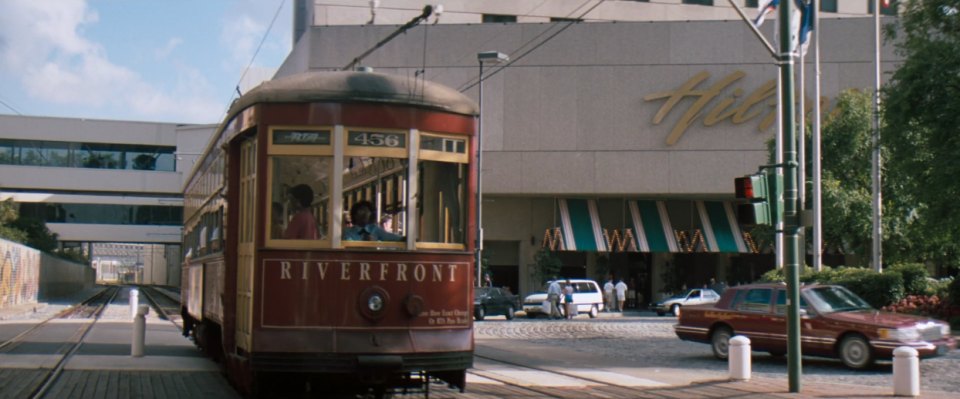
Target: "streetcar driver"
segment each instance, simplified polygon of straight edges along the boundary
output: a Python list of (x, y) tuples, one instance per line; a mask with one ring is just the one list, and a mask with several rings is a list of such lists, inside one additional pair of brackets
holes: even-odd
[(349, 241), (402, 241), (403, 237), (385, 230), (375, 222), (375, 209), (372, 203), (368, 201), (361, 201), (353, 205), (350, 211), (351, 226), (344, 228), (343, 239)]

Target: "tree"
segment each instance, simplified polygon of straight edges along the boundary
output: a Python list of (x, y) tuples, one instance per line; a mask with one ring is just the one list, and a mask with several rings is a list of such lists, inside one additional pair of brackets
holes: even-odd
[(20, 215), (12, 198), (8, 198), (7, 200), (0, 202), (0, 237), (14, 242), (23, 243), (27, 242), (27, 233), (13, 226), (13, 222), (17, 220)]
[(960, 54), (960, 14), (956, 0), (924, 0), (899, 3), (903, 10), (897, 23), (886, 28), (886, 36), (897, 40), (897, 51), (904, 59), (883, 90), (884, 118), (883, 145), (887, 148), (884, 189), (892, 188), (902, 193), (896, 205), (909, 215), (904, 231), (922, 240), (913, 240), (914, 253), (922, 259), (943, 266), (957, 267), (960, 261), (960, 213), (955, 212), (957, 200), (960, 196), (960, 163), (956, 160), (960, 151), (960, 136), (956, 133), (960, 122)]

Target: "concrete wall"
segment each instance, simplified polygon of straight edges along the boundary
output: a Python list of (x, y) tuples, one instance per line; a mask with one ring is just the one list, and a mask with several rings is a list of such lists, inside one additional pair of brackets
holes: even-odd
[(0, 262), (0, 308), (36, 303), (38, 298), (38, 290), (40, 278), (41, 252), (35, 249), (16, 243), (2, 239), (0, 239), (0, 254), (2, 258)]
[(39, 284), (39, 291), (38, 296), (40, 300), (68, 297), (86, 289), (92, 288), (95, 284), (95, 270), (88, 265), (73, 262), (58, 258), (41, 252)]
[(36, 303), (40, 300), (52, 298), (66, 297), (94, 286), (95, 272), (91, 267), (61, 259), (18, 243), (0, 239), (0, 283), (0, 309), (16, 306)]

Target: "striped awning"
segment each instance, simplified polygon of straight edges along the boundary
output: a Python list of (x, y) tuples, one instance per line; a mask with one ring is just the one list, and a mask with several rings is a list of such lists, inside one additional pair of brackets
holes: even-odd
[(699, 215), (705, 240), (709, 251), (714, 252), (744, 253), (749, 252), (744, 240), (741, 230), (737, 222), (730, 202), (714, 201), (696, 201), (696, 206)]
[(588, 199), (560, 199), (558, 208), (562, 231), (562, 250), (573, 251), (588, 251), (607, 252), (608, 248), (600, 224), (596, 201)]
[(679, 252), (675, 234), (668, 215), (664, 201), (639, 200), (635, 201), (629, 201), (629, 205), (631, 218), (630, 222), (636, 243), (636, 249), (640, 252)]

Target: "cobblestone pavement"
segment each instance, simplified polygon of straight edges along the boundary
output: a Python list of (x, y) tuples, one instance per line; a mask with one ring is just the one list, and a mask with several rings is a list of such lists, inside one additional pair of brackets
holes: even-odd
[[(594, 319), (580, 318), (572, 321), (539, 319), (518, 319), (511, 321), (492, 319), (475, 323), (475, 335), (478, 348), (491, 340), (514, 340), (520, 346), (526, 342), (533, 345), (552, 345), (599, 357), (634, 363), (639, 367), (676, 368), (698, 372), (714, 372), (726, 369), (726, 363), (713, 358), (709, 345), (682, 341), (672, 331), (677, 318), (661, 317), (639, 312), (639, 316)], [(880, 360), (871, 370), (855, 371), (845, 368), (839, 360), (805, 356), (802, 366), (801, 384), (822, 382), (871, 386), (890, 386), (892, 379), (892, 362)], [(945, 356), (920, 361), (921, 389), (960, 393), (960, 349)], [(773, 357), (763, 352), (754, 352), (752, 361), (754, 376), (785, 379), (787, 374), (787, 357)]]

